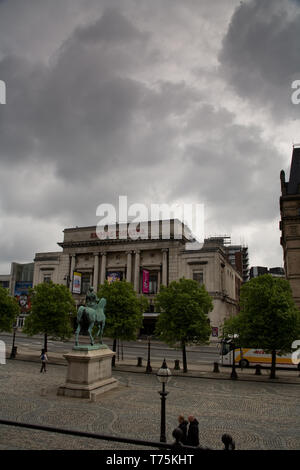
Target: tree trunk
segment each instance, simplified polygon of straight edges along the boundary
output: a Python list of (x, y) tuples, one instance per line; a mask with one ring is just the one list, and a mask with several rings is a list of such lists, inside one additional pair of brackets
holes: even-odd
[(183, 372), (186, 373), (188, 372), (187, 366), (187, 362), (186, 347), (185, 341), (182, 341), (181, 345), (182, 345), (183, 362)]
[(272, 353), (272, 361), (271, 368), (270, 379), (276, 379), (276, 350), (273, 350)]
[(46, 353), (47, 351), (47, 333), (45, 333), (44, 336), (44, 349)]
[[(113, 352), (116, 352), (117, 346), (117, 339), (115, 338), (113, 342)], [(112, 359), (112, 367), (115, 367), (116, 356), (114, 355)]]

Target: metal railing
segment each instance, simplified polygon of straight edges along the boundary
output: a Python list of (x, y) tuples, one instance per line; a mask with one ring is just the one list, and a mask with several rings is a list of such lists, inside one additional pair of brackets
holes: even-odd
[[(5, 425), (41, 431), (61, 434), (80, 437), (116, 442), (135, 445), (138, 446), (180, 451), (182, 452), (186, 451), (195, 452), (207, 450), (214, 450), (207, 447), (194, 447), (182, 445), (179, 440), (182, 436), (182, 431), (177, 428), (173, 431), (173, 437), (175, 438), (175, 442), (171, 443), (167, 443), (122, 437), (88, 432), (40, 425), (9, 420), (0, 419), (0, 425)], [(224, 445), (224, 450), (234, 450), (235, 448), (234, 442), (229, 434), (224, 434), (222, 437), (222, 441)]]

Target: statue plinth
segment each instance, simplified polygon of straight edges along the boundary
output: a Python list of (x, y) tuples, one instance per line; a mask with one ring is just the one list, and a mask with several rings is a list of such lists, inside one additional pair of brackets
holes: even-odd
[(88, 344), (84, 344), (80, 345), (74, 345), (72, 349), (78, 351), (96, 350), (103, 349), (109, 349), (107, 345), (103, 344), (96, 344), (92, 345)]
[(103, 393), (118, 386), (118, 381), (112, 377), (112, 368), (111, 364), (112, 358), (116, 353), (110, 350), (107, 346), (98, 344), (93, 346), (84, 345), (80, 346), (75, 346), (71, 352), (63, 355), (68, 362), (68, 366), (67, 377), (65, 385), (59, 387), (57, 394), (70, 397), (85, 398), (95, 400), (99, 394)]

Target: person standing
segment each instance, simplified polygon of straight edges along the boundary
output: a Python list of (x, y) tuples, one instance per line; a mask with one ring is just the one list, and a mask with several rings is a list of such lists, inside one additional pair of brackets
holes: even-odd
[(197, 420), (194, 416), (190, 415), (188, 418), (189, 424), (187, 439), (187, 445), (196, 447), (199, 446), (199, 431), (198, 424), (199, 424)]
[(42, 362), (42, 364), (40, 372), (42, 373), (43, 371), (46, 372), (46, 363), (48, 360), (45, 350), (46, 349), (42, 349), (41, 355), (40, 358)]
[(178, 420), (179, 424), (178, 428), (183, 432), (183, 435), (180, 441), (183, 445), (186, 445), (187, 441), (187, 433), (188, 421), (186, 421), (183, 415), (179, 415)]

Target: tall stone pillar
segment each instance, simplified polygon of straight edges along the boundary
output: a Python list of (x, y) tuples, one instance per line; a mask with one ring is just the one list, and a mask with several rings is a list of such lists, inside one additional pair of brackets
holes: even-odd
[(140, 250), (136, 250), (135, 253), (135, 263), (134, 282), (134, 290), (138, 293), (139, 293), (140, 275)]
[(107, 256), (106, 252), (102, 252), (101, 255), (102, 255), (101, 264), (101, 276), (100, 283), (103, 284), (105, 280), (106, 268), (106, 256)]
[(159, 269), (158, 274), (157, 289), (157, 293), (161, 292), (160, 291), (161, 281), (161, 272)]
[(73, 273), (75, 269), (76, 255), (71, 255), (71, 260), (70, 277), (70, 283), (69, 288), (70, 292), (72, 292), (73, 284)]
[(162, 253), (163, 257), (162, 262), (162, 285), (167, 286), (167, 257), (168, 249), (162, 249)]
[(94, 253), (94, 266), (93, 283), (94, 290), (96, 293), (98, 289), (99, 273), (99, 253)]
[(132, 270), (132, 253), (133, 252), (129, 251), (127, 253), (127, 265), (126, 280), (127, 282), (131, 282)]

